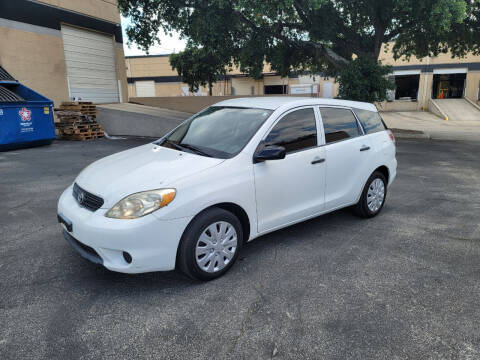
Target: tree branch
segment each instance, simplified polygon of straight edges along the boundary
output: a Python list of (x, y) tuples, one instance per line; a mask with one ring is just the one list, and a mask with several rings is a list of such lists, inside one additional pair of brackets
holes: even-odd
[(234, 15), (235, 15), (250, 27), (253, 31), (261, 33), (268, 33), (273, 37), (283, 41), (300, 47), (304, 47), (306, 45), (311, 46), (310, 47), (322, 56), (332, 65), (336, 68), (339, 68), (349, 64), (349, 61), (333, 51), (333, 50), (321, 44), (314, 42), (310, 40), (306, 41), (292, 39), (282, 34), (281, 31), (275, 31), (269, 28), (264, 27), (260, 28), (254, 22), (248, 18), (242, 13), (236, 10), (235, 11), (232, 5), (232, 11)]

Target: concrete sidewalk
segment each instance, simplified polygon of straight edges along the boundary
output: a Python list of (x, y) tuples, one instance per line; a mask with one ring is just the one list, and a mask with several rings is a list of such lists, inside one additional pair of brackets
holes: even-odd
[[(426, 112), (382, 112), (381, 115), (388, 127), (394, 129), (420, 131), (424, 133), (427, 138), (443, 140), (457, 140), (480, 141), (480, 118), (477, 120), (451, 120), (445, 121), (430, 113)], [(417, 136), (409, 136), (407, 132), (400, 132), (398, 137), (419, 137)]]

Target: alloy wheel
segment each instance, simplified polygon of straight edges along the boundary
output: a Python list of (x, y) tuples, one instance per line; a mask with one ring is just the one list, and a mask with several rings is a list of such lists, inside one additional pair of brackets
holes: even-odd
[(378, 211), (381, 207), (383, 203), (385, 195), (385, 187), (384, 183), (379, 177), (373, 180), (368, 189), (367, 196), (367, 205), (369, 210), (374, 213)]

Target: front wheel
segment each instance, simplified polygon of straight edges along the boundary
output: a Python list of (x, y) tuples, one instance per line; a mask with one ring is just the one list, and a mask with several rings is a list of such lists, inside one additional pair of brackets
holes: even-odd
[(228, 211), (218, 208), (211, 208), (201, 213), (190, 223), (181, 239), (178, 255), (178, 262), (180, 270), (188, 276), (192, 278), (205, 281), (214, 279), (219, 277), (229, 270), (236, 260), (243, 243), (243, 233), (241, 224), (237, 217)]
[(369, 178), (366, 183), (359, 201), (354, 207), (354, 212), (359, 216), (365, 218), (370, 218), (376, 216), (380, 212), (383, 207), (385, 200), (387, 192), (387, 182), (385, 176), (381, 172), (375, 171)]

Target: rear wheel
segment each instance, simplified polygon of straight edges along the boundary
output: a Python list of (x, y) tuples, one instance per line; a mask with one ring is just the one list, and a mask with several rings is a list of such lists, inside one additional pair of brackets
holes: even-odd
[(366, 218), (370, 218), (376, 216), (380, 212), (383, 207), (385, 200), (387, 192), (387, 182), (385, 176), (381, 172), (375, 171), (370, 177), (367, 181), (364, 187), (362, 194), (358, 203), (354, 207), (354, 212), (359, 216)]
[(243, 233), (241, 224), (237, 217), (228, 211), (218, 208), (211, 208), (199, 214), (188, 226), (183, 236), (179, 247), (178, 260), (180, 270), (188, 276), (196, 279), (205, 281), (214, 279), (219, 277), (229, 270), (236, 260), (243, 243)]

